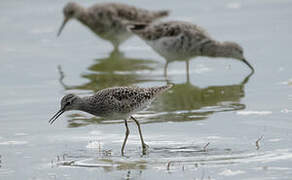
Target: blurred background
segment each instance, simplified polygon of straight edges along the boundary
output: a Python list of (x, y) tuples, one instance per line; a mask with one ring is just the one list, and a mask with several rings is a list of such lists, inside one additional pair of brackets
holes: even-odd
[[(110, 43), (101, 39), (76, 20), (70, 21), (57, 39), (57, 31), (63, 20), (62, 10), (67, 1), (10, 0), (0, 2), (0, 132), (0, 179), (130, 179), (292, 179), (292, 124), (291, 120), (292, 106), (292, 85), (291, 62), (292, 0), (239, 0), (155, 1), (151, 0), (129, 1), (110, 1), (124, 3), (152, 10), (170, 9), (171, 13), (165, 20), (184, 20), (201, 26), (215, 39), (222, 41), (234, 41), (243, 46), (246, 58), (255, 67), (255, 73), (250, 77), (250, 70), (240, 62), (224, 58), (212, 59), (204, 57), (193, 58), (190, 62), (190, 73), (186, 74), (184, 62), (173, 62), (168, 65), (168, 77), (165, 77), (163, 68), (166, 61), (141, 40), (134, 36), (120, 46), (119, 51), (114, 51)], [(77, 111), (67, 112), (52, 126), (48, 124), (48, 119), (60, 108), (60, 100), (65, 94), (74, 93), (82, 96), (91, 95), (100, 89), (116, 86), (134, 86), (147, 87), (166, 84), (167, 80), (175, 85), (170, 91), (156, 100), (149, 109), (137, 114), (136, 118), (141, 122), (145, 141), (151, 147), (147, 156), (141, 156), (140, 141), (135, 124), (130, 123), (130, 134), (126, 150), (126, 157), (121, 157), (120, 148), (125, 131), (123, 120), (107, 120)], [(86, 7), (103, 1), (75, 1)]]

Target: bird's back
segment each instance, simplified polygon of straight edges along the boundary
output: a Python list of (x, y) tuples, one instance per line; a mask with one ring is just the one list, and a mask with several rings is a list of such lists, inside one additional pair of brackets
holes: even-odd
[(110, 116), (114, 114), (118, 114), (127, 116), (145, 108), (160, 94), (173, 86), (171, 84), (166, 86), (154, 87), (150, 88), (128, 87), (119, 87), (109, 88), (98, 91), (95, 95), (88, 97), (87, 101), (97, 111), (96, 115), (103, 116)]
[(169, 12), (166, 10), (156, 11), (152, 11), (125, 4), (117, 3), (100, 3), (88, 8), (88, 11), (91, 11), (92, 13), (96, 12), (99, 16), (109, 16), (113, 19), (118, 19), (122, 22), (126, 24), (131, 23), (139, 23), (137, 22), (144, 23), (149, 23), (159, 18), (161, 18), (167, 16)]
[(156, 40), (160, 38), (167, 37), (172, 37), (177, 36), (182, 33), (184, 33), (190, 36), (190, 38), (196, 38), (199, 40), (205, 38), (211, 39), (211, 38), (205, 30), (199, 26), (187, 22), (179, 21), (170, 21), (166, 22), (161, 22), (150, 24), (135, 24), (129, 27), (130, 30), (141, 37), (145, 40)]
[(88, 8), (87, 11), (88, 14), (86, 19), (82, 22), (88, 26), (88, 27), (102, 38), (108, 40), (110, 40), (113, 44), (117, 46), (121, 43), (128, 39), (132, 34), (127, 30), (126, 25), (139, 22), (144, 23), (149, 23), (157, 19), (168, 15), (168, 11), (151, 11), (124, 4), (118, 3), (100, 3), (95, 5)]
[(162, 22), (146, 25), (140, 24), (129, 26), (129, 30), (136, 34), (146, 41), (146, 43), (150, 45), (157, 52), (168, 60), (182, 60), (187, 59), (193, 56), (200, 55), (201, 47), (206, 43), (214, 41), (210, 37), (205, 30), (198, 26), (187, 22), (179, 21), (170, 21), (168, 22)]

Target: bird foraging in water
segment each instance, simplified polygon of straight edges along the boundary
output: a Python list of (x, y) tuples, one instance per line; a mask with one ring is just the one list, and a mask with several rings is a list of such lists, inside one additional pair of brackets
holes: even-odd
[(167, 62), (165, 66), (165, 75), (167, 69), (168, 63), (174, 61), (186, 61), (187, 65), (187, 74), (189, 70), (189, 60), (193, 57), (197, 56), (218, 57), (234, 58), (244, 63), (254, 72), (254, 69), (251, 65), (245, 58), (243, 54), (243, 50), (241, 46), (234, 42), (219, 42), (213, 39), (200, 27), (196, 25), (187, 22), (179, 21), (170, 21), (168, 22), (161, 22), (149, 24), (145, 24), (141, 23), (128, 25), (128, 30), (139, 36), (142, 39), (149, 45), (159, 54), (166, 59)]
[(118, 3), (102, 3), (96, 4), (88, 8), (85, 8), (78, 4), (74, 2), (70, 2), (65, 5), (63, 10), (64, 20), (58, 32), (58, 36), (60, 35), (63, 29), (67, 22), (71, 19), (76, 19), (86, 26), (101, 38), (110, 41), (113, 45), (116, 50), (119, 45), (129, 38), (133, 34), (126, 30), (128, 29), (125, 27), (130, 23), (150, 23), (157, 19), (164, 17), (168, 15), (168, 11), (164, 10), (160, 11), (151, 11), (124, 4)]
[(170, 84), (165, 86), (147, 88), (131, 87), (121, 87), (109, 88), (98, 91), (94, 95), (85, 97), (80, 97), (73, 94), (69, 94), (63, 97), (61, 101), (61, 108), (49, 121), (50, 124), (53, 124), (56, 119), (62, 114), (66, 111), (74, 110), (78, 110), (86, 112), (91, 114), (97, 116), (108, 118), (119, 118), (124, 119), (126, 129), (126, 133), (123, 144), (121, 150), (122, 155), (124, 155), (124, 148), (129, 134), (129, 130), (127, 122), (129, 118), (135, 121), (138, 128), (141, 142), (142, 146), (142, 151), (145, 155), (148, 146), (146, 144), (143, 139), (142, 132), (140, 127), (140, 123), (132, 116), (136, 112), (145, 108), (159, 95), (174, 86)]

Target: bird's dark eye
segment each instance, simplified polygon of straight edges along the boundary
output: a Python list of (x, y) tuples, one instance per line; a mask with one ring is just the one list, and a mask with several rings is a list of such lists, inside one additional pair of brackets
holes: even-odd
[(66, 105), (67, 106), (71, 104), (71, 102), (66, 102), (65, 106)]
[(71, 10), (67, 12), (69, 16), (70, 15), (73, 15), (74, 12)]

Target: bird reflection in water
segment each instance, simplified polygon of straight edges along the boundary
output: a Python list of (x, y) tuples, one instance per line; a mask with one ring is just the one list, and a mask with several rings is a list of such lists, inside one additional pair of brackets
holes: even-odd
[(192, 84), (188, 81), (185, 83), (180, 84), (176, 84), (167, 95), (162, 95), (159, 101), (156, 101), (148, 111), (154, 111), (160, 112), (156, 116), (152, 117), (147, 117), (147, 122), (179, 121), (200, 120), (206, 119), (207, 117), (216, 112), (233, 111), (245, 109), (245, 104), (240, 103), (240, 99), (244, 97), (245, 94), (244, 89), (245, 84), (248, 82), (252, 74), (252, 73), (247, 76), (238, 84), (215, 86), (209, 86), (205, 88), (201, 88), (196, 86)]
[[(171, 121), (180, 121), (201, 120), (205, 119), (212, 114), (216, 112), (233, 111), (245, 109), (245, 104), (240, 103), (240, 99), (244, 97), (244, 87), (253, 73), (252, 73), (247, 76), (238, 84), (215, 86), (209, 86), (205, 88), (198, 87), (190, 83), (189, 78), (188, 77), (186, 82), (181, 84), (177, 84), (171, 89), (170, 93), (163, 95), (155, 101), (149, 109), (140, 113), (141, 123), (149, 123)], [(88, 79), (89, 82), (76, 86), (68, 86), (63, 82), (64, 74), (60, 68), (60, 82), (66, 90), (89, 90), (95, 92), (101, 89), (116, 86), (130, 86), (138, 83), (159, 81), (163, 78), (166, 82), (167, 77), (148, 75), (141, 73), (137, 73), (137, 71), (154, 70), (156, 65), (155, 61), (148, 60), (134, 59), (124, 57), (122, 53), (115, 51), (110, 54), (109, 58), (99, 59), (95, 61), (97, 62), (89, 67), (90, 73), (88, 74), (82, 75), (82, 77)], [(120, 123), (123, 121), (111, 121), (100, 118), (92, 117), (93, 118), (84, 117), (80, 114), (70, 114), (69, 127), (85, 126), (90, 124), (103, 123)]]
[(59, 80), (63, 87), (67, 90), (89, 90), (95, 92), (102, 89), (110, 87), (119, 86), (130, 86), (133, 84), (141, 83), (145, 82), (154, 81), (159, 78), (149, 74), (145, 75), (146, 74), (136, 73), (139, 71), (143, 71), (150, 72), (154, 70), (157, 65), (156, 61), (151, 60), (130, 58), (125, 57), (123, 53), (117, 50), (110, 53), (110, 56), (106, 58), (96, 59), (94, 64), (87, 68), (91, 72), (80, 76), (90, 81), (81, 85), (72, 86), (66, 85), (64, 81), (63, 82), (64, 77), (64, 73), (60, 65), (58, 68), (60, 74), (60, 78)]

